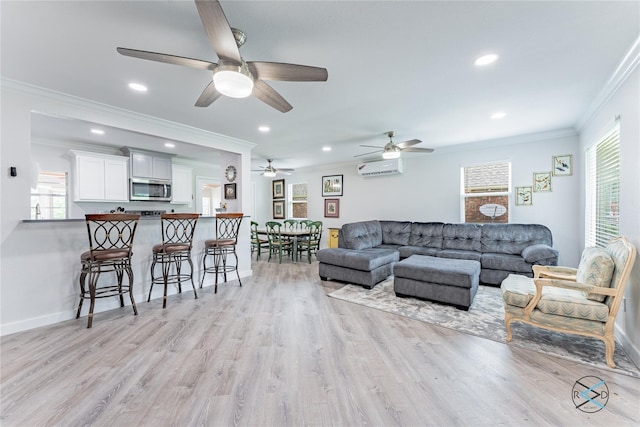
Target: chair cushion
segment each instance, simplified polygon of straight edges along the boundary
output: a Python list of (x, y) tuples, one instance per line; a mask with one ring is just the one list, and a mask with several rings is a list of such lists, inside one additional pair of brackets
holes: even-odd
[[(569, 289), (550, 287), (543, 288), (543, 294), (536, 308), (544, 313), (554, 315), (602, 322), (606, 322), (609, 312), (608, 305), (590, 300), (585, 297), (581, 291)], [(506, 305), (514, 306), (524, 308), (535, 295), (535, 285), (532, 278), (511, 274), (502, 283), (501, 287), (503, 294), (503, 299)]]
[(209, 248), (212, 247), (230, 246), (234, 246), (235, 244), (235, 240), (233, 239), (210, 239), (205, 241), (205, 247)]
[(170, 253), (188, 251), (190, 248), (189, 244), (183, 243), (175, 243), (173, 244), (158, 244), (154, 245), (152, 250), (154, 254), (157, 253)]
[[(589, 247), (584, 249), (578, 268), (576, 275), (576, 282), (603, 287), (610, 288), (611, 280), (615, 266), (611, 257), (605, 249), (593, 247)], [(607, 296), (588, 293), (585, 293), (586, 298), (594, 301), (603, 302)]]
[[(98, 250), (94, 251), (94, 259), (99, 262), (110, 261), (116, 260), (122, 258), (127, 258), (129, 254), (128, 249), (108, 249), (106, 250)], [(81, 254), (81, 261), (89, 261), (91, 257), (91, 251), (86, 251)]]

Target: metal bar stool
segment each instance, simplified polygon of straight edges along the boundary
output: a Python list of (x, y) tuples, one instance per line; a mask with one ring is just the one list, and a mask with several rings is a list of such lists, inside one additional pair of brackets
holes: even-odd
[[(178, 292), (182, 292), (181, 282), (190, 279), (196, 300), (198, 298), (195, 285), (193, 281), (193, 263), (191, 257), (192, 242), (199, 214), (195, 213), (161, 214), (162, 243), (155, 245), (152, 250), (153, 256), (151, 267), (151, 282), (148, 299), (150, 301), (154, 283), (164, 285), (163, 308), (166, 308), (168, 284), (178, 284)], [(154, 274), (155, 268), (158, 263), (162, 266), (162, 276), (157, 278)], [(184, 261), (188, 262), (190, 269), (188, 274), (182, 272), (181, 268)], [(170, 271), (174, 268), (175, 272)]]
[[(223, 274), (225, 283), (227, 280), (227, 273), (235, 271), (240, 285), (242, 287), (238, 269), (238, 258), (236, 252), (237, 239), (241, 222), (244, 215), (243, 213), (217, 213), (215, 220), (215, 230), (216, 234), (214, 239), (206, 240), (203, 259), (203, 273), (200, 287), (202, 288), (206, 273), (215, 273), (215, 284), (214, 293), (217, 293), (218, 281), (218, 274)], [(235, 258), (235, 265), (227, 265), (227, 257), (231, 253)], [(207, 256), (213, 256), (213, 265), (207, 267)]]
[[(133, 294), (133, 272), (131, 266), (132, 244), (140, 215), (120, 214), (89, 214), (85, 215), (89, 241), (89, 250), (81, 254), (80, 297), (76, 318), (80, 317), (82, 307), (84, 299), (90, 299), (90, 305), (87, 328), (91, 328), (95, 303), (95, 299), (113, 296), (119, 296), (120, 306), (124, 307), (124, 294), (129, 293), (134, 315), (138, 315)], [(116, 278), (116, 284), (98, 284), (99, 275), (107, 272), (115, 272)], [(128, 278), (128, 285), (122, 283), (125, 272)], [(88, 288), (86, 281), (88, 276)]]

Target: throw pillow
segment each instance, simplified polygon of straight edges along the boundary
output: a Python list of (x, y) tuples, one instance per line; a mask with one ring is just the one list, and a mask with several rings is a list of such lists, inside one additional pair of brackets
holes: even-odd
[[(590, 247), (584, 249), (576, 275), (576, 282), (603, 287), (610, 287), (611, 281), (615, 266), (614, 262), (609, 254), (602, 248)], [(586, 298), (591, 300), (603, 302), (607, 296), (583, 292)]]
[(521, 255), (527, 263), (533, 263), (547, 259), (557, 257), (559, 253), (555, 250), (545, 244), (535, 244), (527, 247), (523, 249)]

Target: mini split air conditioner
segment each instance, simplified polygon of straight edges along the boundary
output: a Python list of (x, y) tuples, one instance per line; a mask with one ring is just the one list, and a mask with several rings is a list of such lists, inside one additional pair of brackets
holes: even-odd
[(402, 165), (402, 161), (401, 157), (396, 159), (393, 159), (362, 163), (358, 165), (358, 175), (365, 177), (387, 175), (398, 174), (403, 172)]

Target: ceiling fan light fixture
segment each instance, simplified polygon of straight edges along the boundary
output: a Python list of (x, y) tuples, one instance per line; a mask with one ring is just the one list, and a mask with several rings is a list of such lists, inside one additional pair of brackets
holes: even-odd
[(383, 159), (387, 159), (385, 160), (392, 159), (396, 159), (400, 157), (401, 157), (401, 152), (398, 150), (392, 150), (388, 151), (384, 151), (382, 155)]
[(263, 175), (266, 177), (274, 177), (276, 176), (276, 172), (275, 171), (265, 170)]
[(224, 64), (221, 62), (213, 75), (213, 80), (216, 90), (226, 96), (234, 98), (246, 98), (252, 94), (254, 84), (253, 77), (248, 69), (247, 65), (243, 61), (242, 65)]

